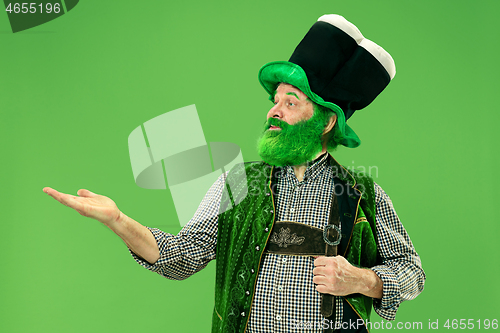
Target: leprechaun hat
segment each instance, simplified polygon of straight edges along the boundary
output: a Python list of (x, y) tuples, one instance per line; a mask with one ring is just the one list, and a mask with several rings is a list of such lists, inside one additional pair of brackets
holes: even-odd
[(395, 75), (395, 64), (390, 54), (377, 44), (363, 37), (357, 27), (339, 15), (331, 14), (321, 16), (308, 32), (299, 44), (288, 61), (281, 61), (271, 62), (263, 66), (259, 72), (259, 82), (273, 99), (278, 83), (287, 83), (297, 87), (316, 103), (332, 110), (337, 116), (338, 127), (343, 136), (342, 145), (352, 148), (360, 146), (360, 139), (346, 122), (355, 112), (369, 105), (385, 88)]

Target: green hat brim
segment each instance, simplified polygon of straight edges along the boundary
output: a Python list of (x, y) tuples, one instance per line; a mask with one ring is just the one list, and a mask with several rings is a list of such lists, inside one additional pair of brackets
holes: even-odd
[(311, 91), (305, 71), (299, 66), (293, 63), (285, 61), (278, 61), (274, 62), (271, 62), (265, 65), (260, 69), (258, 77), (261, 84), (270, 96), (270, 99), (274, 98), (275, 91), (280, 82), (290, 84), (296, 87), (309, 97), (312, 101), (329, 109), (337, 115), (337, 120), (338, 126), (344, 138), (341, 144), (347, 147), (352, 148), (358, 147), (361, 142), (359, 138), (356, 134), (347, 124), (343, 110), (337, 105), (333, 103), (325, 101), (318, 95)]

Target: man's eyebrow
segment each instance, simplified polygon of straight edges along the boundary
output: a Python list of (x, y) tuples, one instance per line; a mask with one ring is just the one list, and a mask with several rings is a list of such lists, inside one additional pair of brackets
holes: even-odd
[(288, 92), (288, 93), (285, 94), (287, 95), (291, 95), (295, 96), (298, 100), (300, 100), (296, 93), (292, 92)]

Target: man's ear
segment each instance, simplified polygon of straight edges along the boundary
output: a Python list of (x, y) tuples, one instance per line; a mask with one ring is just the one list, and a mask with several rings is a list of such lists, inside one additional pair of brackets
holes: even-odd
[(324, 129), (323, 134), (323, 135), (326, 134), (332, 130), (335, 124), (337, 119), (337, 115), (334, 113), (333, 113)]

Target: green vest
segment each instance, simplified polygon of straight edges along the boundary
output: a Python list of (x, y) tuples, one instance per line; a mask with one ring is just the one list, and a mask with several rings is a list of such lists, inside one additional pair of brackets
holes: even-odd
[[(229, 173), (226, 180), (226, 188), (222, 196), (218, 228), (216, 255), (216, 270), (215, 303), (212, 322), (212, 332), (245, 332), (251, 310), (255, 288), (263, 253), (268, 241), (276, 216), (273, 191), (277, 183), (274, 174), (276, 169), (262, 162), (254, 162), (235, 166)], [(339, 246), (339, 254), (344, 256), (350, 263), (358, 267), (372, 267), (379, 261), (377, 255), (375, 225), (375, 208), (373, 180), (367, 175), (356, 172), (349, 172), (329, 156), (330, 162), (335, 172), (334, 182), (337, 195), (343, 240)], [(344, 298), (363, 320), (369, 319), (373, 299), (360, 294), (353, 294)]]

